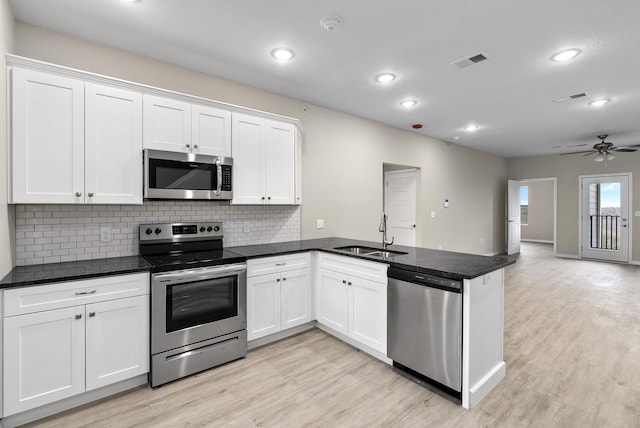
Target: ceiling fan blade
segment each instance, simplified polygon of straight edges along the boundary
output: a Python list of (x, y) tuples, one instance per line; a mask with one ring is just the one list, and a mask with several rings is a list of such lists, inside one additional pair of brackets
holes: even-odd
[(562, 153), (559, 155), (568, 155), (579, 154), (586, 153), (585, 156), (587, 156), (587, 155), (596, 153), (598, 152), (594, 150), (591, 150), (587, 151), (583, 151), (567, 153)]
[(634, 152), (638, 151), (636, 149), (621, 147), (618, 147), (611, 149), (611, 151), (622, 152)]
[(614, 150), (627, 149), (632, 148), (636, 148), (640, 147), (640, 144), (637, 144), (633, 145), (616, 146), (614, 149)]

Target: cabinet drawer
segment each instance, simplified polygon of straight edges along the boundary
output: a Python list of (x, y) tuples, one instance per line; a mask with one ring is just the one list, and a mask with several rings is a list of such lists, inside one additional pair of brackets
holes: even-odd
[(249, 260), (247, 263), (247, 276), (249, 277), (285, 271), (310, 267), (310, 253), (301, 253), (255, 259)]
[(47, 285), (26, 287), (8, 290), (4, 294), (4, 316), (6, 317), (72, 306), (146, 294), (149, 294), (149, 273), (142, 273), (103, 277), (92, 279), (53, 283)]
[(342, 256), (324, 253), (320, 253), (320, 268), (328, 269), (337, 272), (348, 275), (352, 275), (361, 278), (382, 283), (387, 283), (387, 278), (386, 274), (388, 267), (386, 264), (361, 260), (352, 257)]

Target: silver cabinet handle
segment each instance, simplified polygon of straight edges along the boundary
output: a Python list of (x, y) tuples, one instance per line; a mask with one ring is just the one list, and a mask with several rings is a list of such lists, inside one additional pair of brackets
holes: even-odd
[(93, 197), (94, 195), (93, 191), (92, 193), (91, 191), (89, 194), (88, 192), (88, 197)]
[(278, 278), (277, 277), (276, 282), (280, 282), (280, 278)]
[(82, 314), (77, 314), (76, 316), (75, 314), (75, 319), (78, 320), (82, 318)]
[(266, 199), (271, 200), (271, 197), (270, 196)]
[(90, 312), (89, 315), (89, 317), (95, 317), (96, 313), (94, 312)]
[(352, 285), (352, 282), (348, 282), (347, 285), (350, 286)]
[(216, 159), (215, 164), (216, 162), (217, 178), (216, 195), (220, 195), (221, 194), (222, 182), (222, 167), (220, 163), (220, 159)]
[(186, 144), (186, 148), (190, 148), (190, 144)]
[(286, 262), (281, 262), (283, 263), (276, 263), (275, 266), (285, 266), (286, 264)]
[(197, 149), (198, 147), (198, 145), (196, 144), (194, 144), (194, 148)]
[(81, 193), (80, 192), (76, 192), (75, 195), (76, 197), (80, 197), (81, 195)]
[(260, 198), (263, 200), (267, 199), (263, 196)]
[(94, 294), (98, 291), (96, 290), (91, 290), (93, 291), (77, 292), (74, 294), (77, 296), (79, 296), (88, 295)]
[(345, 283), (348, 281), (344, 280), (342, 282), (343, 284), (347, 284)]
[(286, 281), (286, 277), (281, 280)]

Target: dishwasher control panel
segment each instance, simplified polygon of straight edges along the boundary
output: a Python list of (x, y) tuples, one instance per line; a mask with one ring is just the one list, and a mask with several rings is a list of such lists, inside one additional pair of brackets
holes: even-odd
[(388, 278), (392, 279), (396, 279), (417, 284), (458, 292), (461, 292), (462, 288), (462, 283), (461, 281), (428, 274), (424, 273), (400, 269), (390, 267), (388, 271)]

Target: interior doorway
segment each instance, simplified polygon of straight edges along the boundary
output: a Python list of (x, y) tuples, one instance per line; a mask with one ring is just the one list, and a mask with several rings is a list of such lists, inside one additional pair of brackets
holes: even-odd
[(417, 212), (417, 199), (419, 180), (419, 169), (403, 166), (397, 166), (385, 164), (383, 167), (384, 184), (383, 207), (384, 212), (387, 216), (387, 235), (388, 239), (394, 238), (394, 244), (412, 246), (419, 246)]
[(631, 247), (629, 238), (631, 225), (629, 218), (629, 207), (631, 203), (631, 194), (630, 190), (631, 173), (609, 175), (593, 175), (580, 177), (581, 193), (580, 213), (581, 235), (581, 257), (587, 258), (628, 263), (630, 261)]

